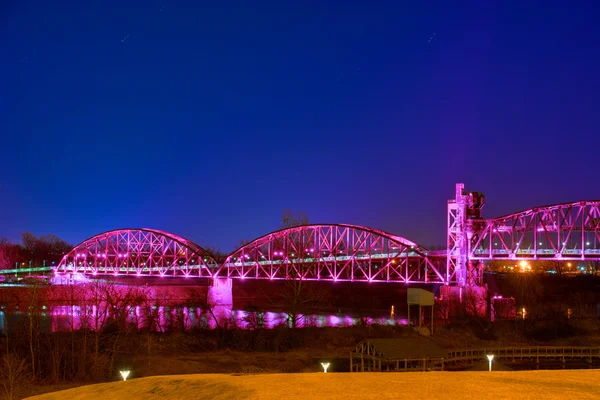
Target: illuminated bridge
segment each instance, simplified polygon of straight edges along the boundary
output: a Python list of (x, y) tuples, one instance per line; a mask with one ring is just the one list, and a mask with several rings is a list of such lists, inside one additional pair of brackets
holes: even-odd
[(265, 235), (239, 248), (223, 260), (217, 260), (207, 251), (191, 241), (167, 232), (147, 228), (121, 229), (101, 233), (82, 242), (66, 255), (55, 269), (56, 276), (77, 274), (94, 275), (206, 278), (231, 283), (230, 279), (254, 279), (277, 280), (294, 279), (324, 281), (427, 283), (461, 286), (476, 286), (481, 284), (482, 262), (489, 260), (600, 260), (600, 201), (586, 201), (539, 207), (492, 219), (482, 219), (481, 212), (485, 199), (482, 193), (466, 191), (463, 184), (457, 184), (455, 199), (449, 200), (447, 227), (448, 250), (431, 251), (403, 237), (376, 229), (348, 224), (312, 224), (283, 229)]
[(86, 240), (66, 254), (56, 269), (56, 274), (77, 273), (88, 275), (122, 275), (168, 277), (185, 277), (282, 280), (291, 279), (341, 281), (445, 283), (445, 259), (430, 253), (420, 246), (404, 238), (381, 231), (364, 227), (340, 224), (332, 225), (319, 224), (298, 226), (277, 231), (256, 239), (235, 251), (219, 264), (210, 253), (187, 239), (166, 232), (150, 229), (121, 229), (102, 233)]

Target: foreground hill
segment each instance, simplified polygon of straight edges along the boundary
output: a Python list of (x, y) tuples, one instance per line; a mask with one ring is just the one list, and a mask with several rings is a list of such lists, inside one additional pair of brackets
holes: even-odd
[(561, 370), (559, 371), (475, 372), (379, 373), (327, 373), (236, 375), (212, 374), (159, 376), (87, 386), (31, 397), (38, 400), (119, 399), (284, 399), (288, 400), (299, 399), (427, 399), (442, 398), (446, 400), (479, 399), (596, 399), (600, 398), (600, 370)]

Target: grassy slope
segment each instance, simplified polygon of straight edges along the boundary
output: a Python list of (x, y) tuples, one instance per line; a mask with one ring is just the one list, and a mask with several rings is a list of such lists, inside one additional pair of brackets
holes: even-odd
[(120, 399), (264, 399), (344, 399), (428, 399), (441, 398), (445, 400), (494, 399), (600, 399), (600, 370), (562, 370), (555, 371), (483, 372), (378, 373), (343, 373), (268, 374), (235, 376), (218, 374), (178, 375), (142, 378), (128, 381), (93, 385), (32, 397), (39, 400)]

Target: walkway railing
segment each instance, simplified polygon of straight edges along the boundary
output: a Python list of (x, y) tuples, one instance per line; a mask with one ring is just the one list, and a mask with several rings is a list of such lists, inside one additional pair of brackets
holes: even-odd
[(564, 346), (539, 346), (535, 347), (516, 347), (494, 348), (474, 349), (452, 350), (448, 352), (448, 358), (443, 359), (445, 364), (474, 363), (481, 362), (487, 359), (487, 355), (494, 355), (494, 360), (504, 359), (514, 362), (518, 360), (528, 360), (535, 359), (538, 363), (540, 358), (545, 359), (556, 359), (565, 362), (566, 359), (585, 359), (590, 363), (595, 359), (600, 359), (600, 347)]

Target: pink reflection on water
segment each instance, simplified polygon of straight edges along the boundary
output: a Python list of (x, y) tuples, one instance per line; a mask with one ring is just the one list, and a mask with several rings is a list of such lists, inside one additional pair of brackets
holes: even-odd
[[(156, 332), (187, 331), (197, 328), (214, 329), (218, 327), (248, 329), (264, 328), (271, 329), (280, 326), (290, 327), (294, 325), (291, 316), (283, 312), (250, 312), (243, 310), (232, 310), (230, 306), (217, 306), (210, 312), (199, 307), (171, 307), (159, 305), (146, 305), (130, 306), (120, 310), (109, 310), (104, 303), (96, 305), (74, 305), (50, 306), (46, 317), (50, 319), (49, 329), (54, 332), (87, 329), (93, 330), (104, 329), (112, 319), (116, 318), (131, 328), (139, 330), (149, 329)], [(375, 324), (384, 325), (407, 325), (408, 321), (404, 318), (396, 318), (392, 319), (384, 317), (375, 318), (336, 314), (313, 314), (311, 315), (297, 315), (295, 324), (298, 328), (307, 327), (347, 327), (355, 325)], [(0, 318), (0, 327), (4, 319)]]

